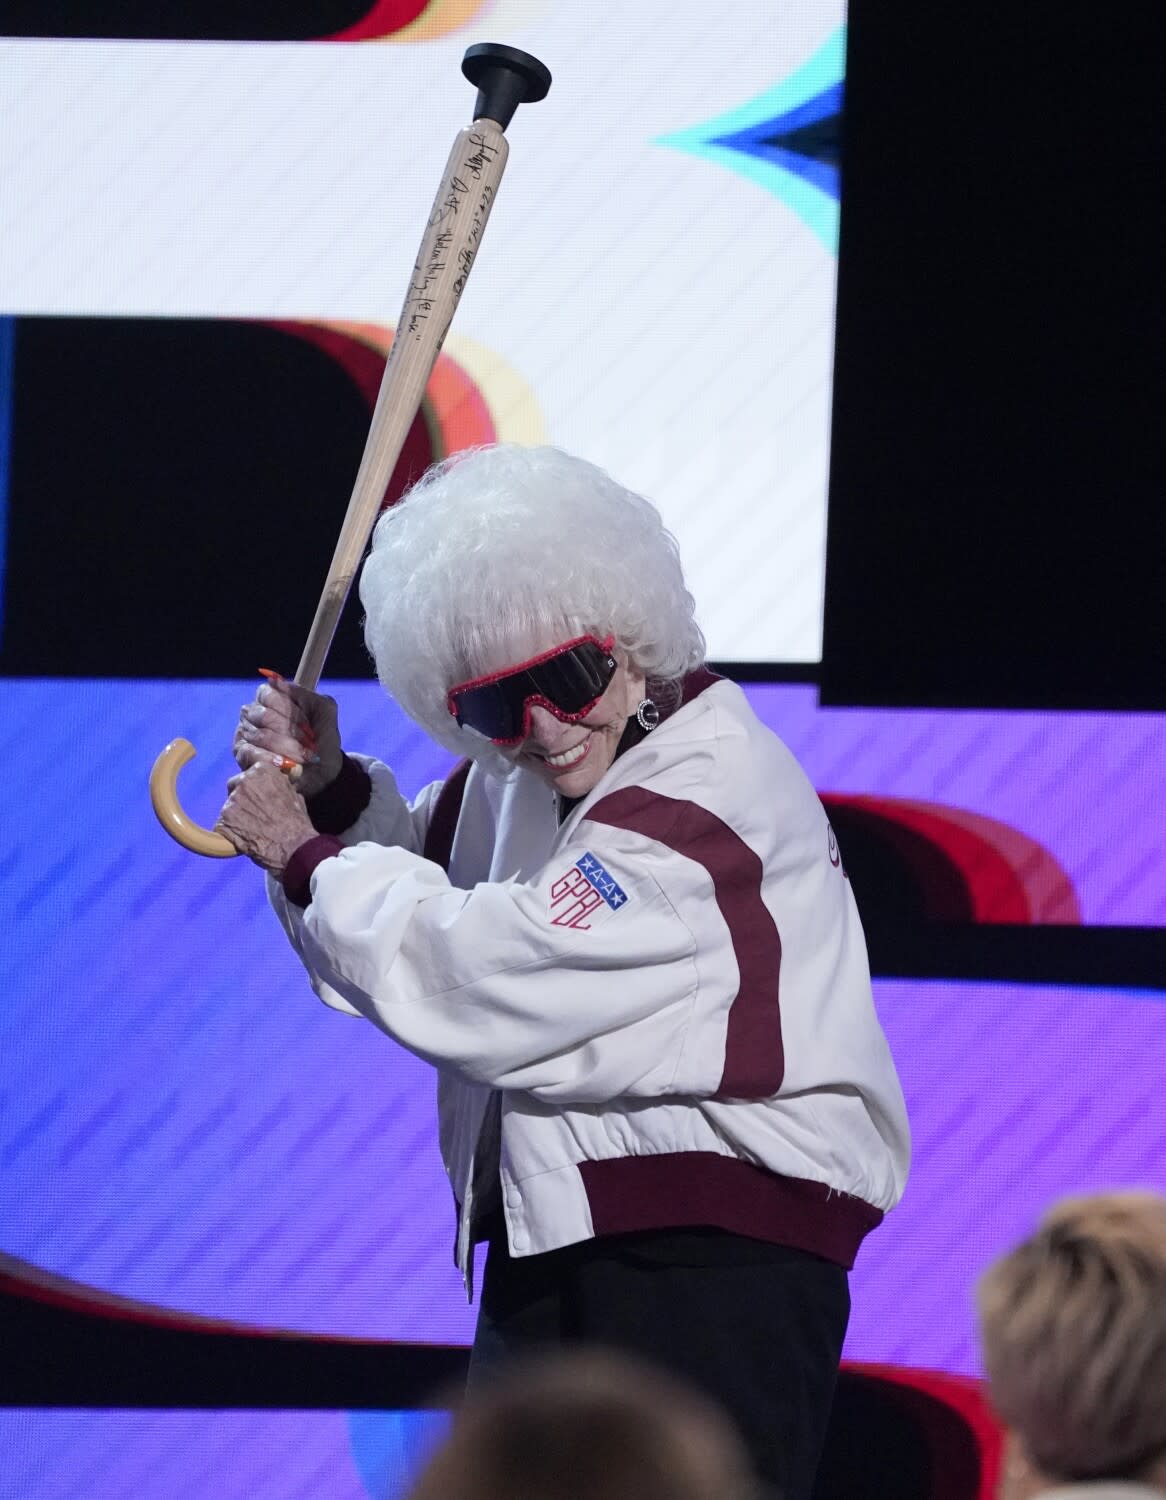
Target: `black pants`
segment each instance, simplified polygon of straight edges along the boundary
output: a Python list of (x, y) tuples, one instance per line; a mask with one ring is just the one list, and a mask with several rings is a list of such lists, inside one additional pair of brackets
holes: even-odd
[(502, 1233), (491, 1237), (469, 1377), (471, 1388), (488, 1380), (509, 1360), (567, 1344), (593, 1344), (629, 1351), (667, 1368), (711, 1395), (736, 1420), (761, 1478), (788, 1500), (809, 1500), (828, 1420), (849, 1309), (847, 1272), (811, 1254), (712, 1230), (675, 1230), (600, 1239), (536, 1256), (511, 1259)]

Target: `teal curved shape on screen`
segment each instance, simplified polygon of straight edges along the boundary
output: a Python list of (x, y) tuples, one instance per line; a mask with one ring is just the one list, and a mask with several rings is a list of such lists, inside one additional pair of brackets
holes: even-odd
[(444, 1411), (384, 1411), (368, 1410), (347, 1412), (348, 1435), (353, 1462), (368, 1493), (375, 1500), (404, 1493), (421, 1469), (430, 1453), (445, 1435), (449, 1425), (449, 1414)]
[(791, 208), (831, 253), (838, 253), (839, 185), (836, 142), (843, 97), (846, 34), (844, 26), (836, 31), (795, 73), (747, 103), (694, 127), (659, 138), (654, 143), (689, 153), (738, 173), (774, 195)]
[(0, 1495), (28, 1500), (53, 1500), (84, 1495), (89, 1500), (172, 1500), (175, 1495), (239, 1500), (403, 1500), (431, 1447), (444, 1433), (449, 1417), (438, 1411), (386, 1411), (104, 1408), (22, 1408), (0, 1408), (0, 1450), (5, 1456)]

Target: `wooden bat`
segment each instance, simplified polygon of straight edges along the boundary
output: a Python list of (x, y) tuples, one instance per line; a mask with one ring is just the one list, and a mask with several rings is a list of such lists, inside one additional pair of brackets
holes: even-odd
[[(385, 368), (366, 444), (338, 541), (295, 678), (299, 685), (316, 689), (341, 613), (384, 500), (384, 496), (478, 252), (510, 149), (504, 132), (519, 104), (543, 99), (549, 90), (552, 75), (540, 61), (518, 49), (490, 43), (470, 46), (463, 59), (462, 72), (478, 89), (473, 124), (460, 132), (453, 144), (419, 248)], [(238, 852), (226, 837), (195, 823), (182, 809), (176, 788), (179, 771), (196, 753), (189, 741), (179, 738), (170, 742), (155, 761), (150, 778), (151, 801), (161, 824), (175, 840), (193, 852), (212, 857), (232, 857)]]

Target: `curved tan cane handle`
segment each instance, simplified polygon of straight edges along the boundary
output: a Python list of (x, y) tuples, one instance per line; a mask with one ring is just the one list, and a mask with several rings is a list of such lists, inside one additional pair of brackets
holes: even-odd
[(154, 762), (150, 777), (150, 794), (154, 811), (163, 827), (176, 841), (191, 852), (210, 857), (228, 858), (239, 853), (226, 837), (196, 823), (182, 810), (177, 793), (177, 781), (180, 770), (197, 754), (193, 745), (185, 738), (176, 738), (167, 745)]

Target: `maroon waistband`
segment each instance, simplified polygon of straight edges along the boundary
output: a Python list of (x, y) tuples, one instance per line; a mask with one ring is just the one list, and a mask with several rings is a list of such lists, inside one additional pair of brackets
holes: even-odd
[(706, 1226), (808, 1251), (849, 1270), (864, 1236), (881, 1223), (884, 1213), (862, 1200), (818, 1182), (775, 1175), (742, 1160), (709, 1152), (684, 1152), (583, 1162), (579, 1166), (596, 1236), (672, 1227)]

